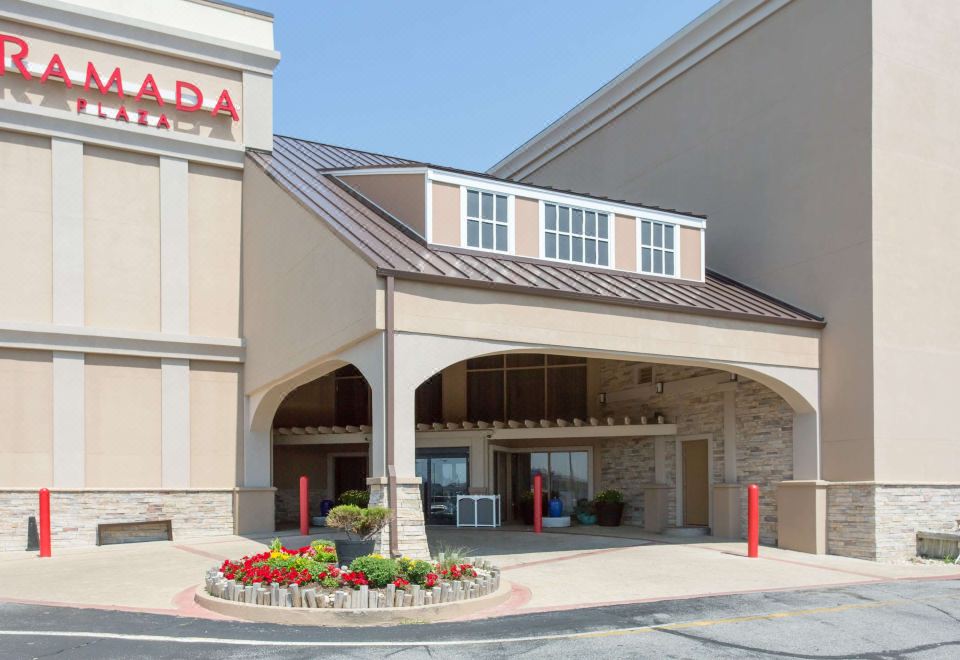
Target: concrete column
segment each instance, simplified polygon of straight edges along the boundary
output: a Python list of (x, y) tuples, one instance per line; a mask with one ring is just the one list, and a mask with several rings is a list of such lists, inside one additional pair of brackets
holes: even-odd
[(817, 481), (820, 477), (820, 421), (817, 411), (794, 414), (793, 437), (793, 475), (795, 480), (810, 480)]
[(747, 487), (734, 483), (723, 483), (713, 485), (713, 495), (714, 511), (712, 529), (712, 535), (723, 538), (740, 539), (743, 534), (741, 527), (741, 512), (740, 503), (742, 494)]
[(188, 163), (183, 159), (160, 157), (160, 232), (161, 254), (161, 331), (165, 333), (189, 334), (189, 232), (188, 209)]
[[(54, 137), (51, 141), (52, 173), (52, 320), (55, 325), (84, 326), (84, 284), (83, 143)], [(53, 357), (53, 486), (61, 488), (78, 488), (85, 486), (84, 389), (84, 353), (54, 351)]]
[(650, 484), (643, 489), (644, 497), (644, 531), (651, 533), (660, 533), (670, 525), (668, 514), (669, 492), (674, 487), (664, 484)]
[(60, 488), (81, 488), (85, 486), (84, 388), (84, 370), (85, 358), (83, 353), (77, 353), (54, 351), (53, 359), (53, 486)]
[(736, 435), (736, 407), (735, 400), (736, 394), (733, 389), (729, 389), (724, 392), (724, 413), (723, 436), (724, 458), (724, 481), (729, 484), (737, 484), (737, 458)]
[(161, 402), (161, 485), (165, 488), (185, 488), (190, 486), (190, 374), (189, 361), (185, 359), (163, 358), (161, 362), (162, 397)]
[(243, 486), (249, 488), (264, 488), (272, 486), (272, 444), (270, 431), (257, 431), (251, 430), (251, 419), (253, 408), (251, 397), (244, 397), (243, 475)]
[(782, 548), (818, 554), (826, 554), (826, 530), (827, 490), (828, 482), (816, 480), (780, 482), (777, 491), (778, 546)]

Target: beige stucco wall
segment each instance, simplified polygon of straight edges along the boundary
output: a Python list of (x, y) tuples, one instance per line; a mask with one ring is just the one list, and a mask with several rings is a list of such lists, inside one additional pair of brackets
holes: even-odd
[(398, 331), (527, 343), (531, 345), (567, 346), (584, 351), (622, 351), (630, 353), (745, 362), (814, 368), (819, 364), (818, 330), (781, 325), (772, 333), (769, 325), (737, 320), (717, 319), (705, 320), (703, 316), (650, 310), (582, 301), (400, 280), (396, 285), (396, 326)]
[(0, 349), (0, 428), (4, 429), (0, 435), (0, 487), (36, 487), (52, 485), (52, 357), (49, 351), (28, 351)]
[[(567, 150), (528, 177), (531, 182), (586, 190), (616, 198), (640, 199), (657, 206), (701, 210), (711, 218), (706, 247), (707, 265), (825, 317), (822, 381), (822, 460), (825, 479), (871, 479), (874, 475), (874, 373), (871, 200), (881, 187), (871, 185), (871, 4), (866, 0), (840, 2), (792, 2), (660, 88), (590, 137), (570, 141)], [(910, 406), (889, 405), (887, 414), (913, 418)], [(915, 200), (901, 180), (894, 189)], [(902, 95), (902, 108), (912, 107), (913, 95)], [(928, 38), (914, 38), (914, 48), (923, 48)], [(897, 314), (893, 301), (884, 308)], [(939, 105), (927, 103), (930, 114)], [(942, 68), (952, 60), (943, 56)]]
[(702, 273), (701, 264), (701, 253), (702, 249), (701, 244), (703, 231), (697, 229), (688, 227), (681, 227), (679, 231), (680, 253), (680, 276), (686, 279), (701, 280)]
[(10, 321), (47, 322), (51, 321), (52, 291), (51, 149), (48, 138), (4, 131), (0, 131), (0, 317)]
[(231, 487), (237, 484), (236, 466), (239, 437), (240, 367), (236, 365), (197, 361), (190, 363), (190, 486), (203, 488), (220, 487)]
[(245, 390), (250, 393), (317, 361), (343, 346), (374, 331), (378, 323), (377, 291), (380, 285), (372, 267), (338, 238), (317, 218), (303, 208), (268, 178), (259, 167), (248, 162), (244, 174), (243, 197), (243, 286), (244, 294), (243, 317), (244, 335), (248, 342), (245, 370)]
[[(122, 69), (125, 97), (123, 104), (135, 122), (137, 109), (148, 110), (153, 117), (165, 112), (171, 124), (171, 132), (180, 132), (234, 142), (242, 141), (244, 116), (242, 74), (238, 71), (198, 62), (190, 62), (167, 55), (64, 33), (60, 33), (25, 24), (0, 20), (0, 33), (15, 35), (27, 41), (29, 46), (28, 61), (46, 65), (54, 53), (60, 54), (66, 69), (85, 72), (88, 61), (93, 62), (104, 83), (117, 66)], [(45, 84), (40, 84), (38, 76), (27, 82), (17, 73), (7, 73), (0, 82), (0, 99), (47, 109), (67, 110), (71, 117), (76, 111), (76, 99), (82, 97), (93, 103), (101, 102), (105, 108), (116, 109), (122, 104), (116, 94), (102, 95), (97, 90), (85, 91), (82, 85), (74, 85), (70, 90), (57, 78), (52, 78)], [(238, 111), (240, 121), (235, 123), (229, 115), (211, 116), (210, 111), (184, 112), (176, 110), (173, 104), (167, 102), (161, 107), (149, 95), (137, 103), (134, 99), (148, 73), (153, 75), (160, 89), (173, 91), (177, 80), (184, 80), (198, 86), (207, 101), (216, 102), (221, 91), (226, 88)], [(139, 127), (153, 132), (160, 129)]]
[(614, 264), (617, 269), (636, 272), (638, 268), (637, 255), (637, 224), (635, 218), (619, 215), (615, 215), (615, 257)]
[(957, 304), (956, 283), (959, 273), (960, 230), (954, 212), (960, 202), (957, 110), (960, 106), (960, 50), (955, 29), (960, 20), (960, 5), (948, 0), (935, 0), (921, 4), (891, 0), (873, 5), (873, 145), (872, 156), (873, 242), (873, 345), (876, 476), (877, 480), (957, 482), (960, 478), (960, 451), (952, 412), (956, 405), (956, 375), (960, 368), (960, 308)]
[(431, 206), (432, 222), (432, 242), (445, 245), (461, 246), (461, 224), (460, 187), (455, 185), (436, 182), (431, 182), (431, 188), (432, 202)]
[(86, 487), (159, 487), (161, 477), (161, 379), (160, 360), (134, 357), (87, 355), (85, 367), (85, 391), (84, 434), (86, 446)]
[(195, 164), (191, 164), (189, 172), (189, 247), (190, 334), (201, 336), (236, 337), (239, 331), (240, 297), (241, 207), (242, 176), (239, 172)]
[(426, 236), (425, 222), (426, 218), (425, 189), (425, 174), (392, 174), (341, 175), (341, 179), (380, 206), (394, 215), (422, 236)]
[(88, 326), (129, 330), (160, 331), (160, 273), (159, 162), (156, 157), (86, 145), (84, 149), (84, 239), (85, 321)]
[(515, 254), (536, 258), (540, 258), (539, 217), (539, 200), (517, 196), (515, 200)]

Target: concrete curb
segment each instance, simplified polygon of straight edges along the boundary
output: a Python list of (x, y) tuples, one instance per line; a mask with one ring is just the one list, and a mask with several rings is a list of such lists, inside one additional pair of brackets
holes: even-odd
[(202, 585), (196, 588), (194, 600), (200, 606), (223, 615), (254, 622), (288, 625), (339, 626), (359, 626), (392, 625), (415, 623), (428, 623), (474, 615), (506, 602), (513, 592), (509, 581), (501, 579), (499, 590), (489, 595), (467, 600), (431, 605), (397, 608), (367, 609), (332, 609), (284, 608), (243, 603), (212, 597), (205, 593)]

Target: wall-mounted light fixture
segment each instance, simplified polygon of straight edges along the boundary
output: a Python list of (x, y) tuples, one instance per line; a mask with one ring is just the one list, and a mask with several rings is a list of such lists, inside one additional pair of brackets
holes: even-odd
[(664, 389), (664, 383), (662, 382), (657, 382), (656, 385), (656, 391), (658, 394), (663, 393)]
[(604, 404), (606, 403), (606, 393), (602, 391), (599, 395), (598, 400), (599, 398), (599, 403)]
[(730, 373), (730, 381), (733, 382), (737, 381), (738, 379), (738, 375), (734, 373)]

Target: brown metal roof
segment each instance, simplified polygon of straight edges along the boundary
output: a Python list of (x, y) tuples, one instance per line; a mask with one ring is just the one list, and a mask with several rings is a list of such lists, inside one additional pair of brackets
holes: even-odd
[(275, 137), (273, 152), (249, 150), (247, 155), (298, 202), (330, 226), (351, 247), (383, 275), (447, 283), (574, 298), (713, 316), (737, 317), (769, 322), (822, 327), (823, 319), (708, 270), (705, 283), (659, 278), (627, 272), (482, 252), (428, 245), (421, 236), (333, 175), (317, 171), (331, 166), (318, 163), (341, 163), (332, 167), (349, 167), (348, 162), (378, 165), (411, 163), (402, 159), (283, 137)]
[(569, 194), (605, 202), (623, 204), (658, 211), (680, 214), (691, 217), (706, 219), (707, 215), (653, 205), (640, 202), (614, 198), (565, 189), (496, 177), (488, 173), (471, 171), (427, 162), (404, 159), (368, 152), (281, 136), (275, 136), (275, 143), (282, 140), (288, 146), (303, 149), (317, 165), (317, 172), (331, 172), (355, 169), (410, 167), (427, 167), (437, 170), (491, 180), (520, 184), (529, 188)]

